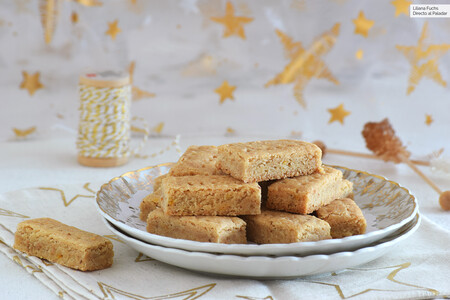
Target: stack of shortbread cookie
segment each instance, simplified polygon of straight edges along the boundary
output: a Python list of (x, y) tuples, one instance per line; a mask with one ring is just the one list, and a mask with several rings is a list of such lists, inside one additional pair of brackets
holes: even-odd
[(169, 173), (156, 178), (153, 183), (154, 189), (153, 193), (144, 198), (141, 204), (141, 219), (147, 222), (147, 230), (151, 233), (171, 237), (204, 242), (227, 243), (245, 243), (249, 241), (261, 244), (270, 243), (288, 243), (336, 238), (364, 233), (366, 225), (365, 217), (352, 199), (353, 183), (344, 179), (341, 171), (322, 165), (320, 148), (313, 144), (295, 140), (276, 140), (229, 144), (218, 146), (190, 146), (176, 164), (170, 169)]

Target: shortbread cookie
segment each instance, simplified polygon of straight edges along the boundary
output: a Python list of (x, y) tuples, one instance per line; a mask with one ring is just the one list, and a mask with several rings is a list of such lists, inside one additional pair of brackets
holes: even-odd
[(147, 221), (147, 231), (151, 233), (174, 238), (184, 239), (202, 242), (206, 242), (232, 244), (244, 244), (247, 242), (246, 237), (246, 226), (244, 221), (237, 217), (209, 216), (172, 216), (164, 214), (163, 210), (159, 208), (149, 213)]
[(267, 210), (263, 210), (260, 215), (246, 216), (241, 216), (247, 224), (247, 240), (260, 244), (290, 243), (322, 240), (331, 238), (330, 231), (330, 225), (326, 222), (310, 215), (300, 215), (282, 212)]
[(176, 164), (170, 169), (169, 174), (171, 176), (181, 176), (204, 175), (219, 175), (224, 174), (215, 167), (216, 163), (217, 155), (218, 151), (216, 146), (190, 146), (184, 153), (180, 158)]
[(159, 203), (162, 196), (161, 191), (161, 184), (163, 179), (169, 176), (168, 174), (164, 174), (155, 178), (153, 182), (153, 192), (150, 194), (144, 197), (140, 205), (140, 218), (143, 222), (147, 220), (148, 213), (159, 207)]
[(260, 214), (261, 196), (261, 189), (257, 183), (245, 183), (227, 175), (212, 175), (208, 176), (198, 175), (194, 176), (170, 177), (163, 179), (162, 186), (162, 200), (160, 204), (166, 214), (173, 215), (185, 215), (234, 216), (246, 214)]
[(140, 205), (140, 218), (142, 221), (146, 221), (149, 213), (159, 207), (159, 203), (161, 199), (162, 195), (161, 193), (161, 189), (158, 189), (158, 190), (144, 197)]
[(348, 198), (335, 200), (329, 204), (320, 208), (316, 212), (317, 217), (329, 223), (331, 227), (331, 234), (332, 238), (341, 238), (349, 236), (363, 234), (367, 228), (366, 220), (361, 210), (353, 200)]
[(265, 206), (269, 209), (284, 211), (301, 214), (310, 214), (321, 207), (330, 203), (336, 199), (347, 197), (352, 193), (353, 185), (350, 181), (342, 179), (342, 172), (336, 169), (330, 167), (324, 166), (324, 174), (316, 173), (309, 175), (283, 179), (271, 184), (268, 188), (268, 198)]
[(257, 182), (311, 174), (321, 170), (321, 159), (322, 153), (319, 147), (314, 144), (295, 140), (272, 140), (270, 141), (259, 141), (243, 143), (238, 143), (223, 145), (218, 147), (218, 156), (216, 166), (225, 173), (230, 175), (245, 182)]
[(69, 226), (49, 218), (40, 218), (23, 221), (19, 224), (15, 236), (14, 248), (30, 255), (35, 256), (75, 269), (83, 271), (90, 271), (103, 269), (112, 266), (114, 253), (112, 242), (101, 236)]

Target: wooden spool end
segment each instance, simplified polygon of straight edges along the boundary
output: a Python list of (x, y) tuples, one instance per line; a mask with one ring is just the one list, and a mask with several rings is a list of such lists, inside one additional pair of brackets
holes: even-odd
[(87, 157), (79, 155), (78, 156), (78, 162), (82, 165), (92, 167), (114, 167), (123, 165), (127, 163), (128, 162), (128, 158), (127, 156), (121, 157), (105, 158)]

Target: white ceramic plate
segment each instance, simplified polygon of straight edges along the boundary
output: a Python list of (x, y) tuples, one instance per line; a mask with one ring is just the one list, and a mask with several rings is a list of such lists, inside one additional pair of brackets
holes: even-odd
[(264, 278), (285, 278), (312, 275), (337, 271), (366, 263), (375, 259), (386, 253), (394, 246), (414, 233), (420, 224), (420, 217), (418, 213), (414, 219), (390, 235), (369, 246), (353, 251), (339, 252), (329, 255), (291, 256), (270, 257), (266, 256), (242, 256), (223, 254), (216, 254), (201, 252), (194, 252), (173, 248), (168, 248), (143, 242), (126, 234), (105, 219), (105, 223), (108, 228), (129, 246), (142, 253), (157, 260), (179, 267), (196, 271), (233, 276)]
[(343, 171), (344, 177), (354, 183), (354, 199), (363, 212), (367, 221), (367, 229), (366, 234), (337, 239), (286, 244), (235, 244), (231, 245), (201, 242), (166, 237), (148, 233), (145, 228), (147, 224), (139, 219), (139, 206), (143, 197), (152, 192), (154, 178), (168, 172), (172, 163), (160, 165), (126, 173), (119, 177), (114, 178), (109, 182), (103, 185), (97, 194), (97, 203), (99, 211), (103, 217), (128, 234), (143, 241), (166, 247), (195, 251), (244, 255), (297, 255), (326, 254), (344, 251), (351, 251), (368, 245), (389, 235), (413, 219), (418, 212), (418, 205), (416, 199), (408, 190), (397, 183), (386, 179), (380, 176), (361, 171), (334, 166)]

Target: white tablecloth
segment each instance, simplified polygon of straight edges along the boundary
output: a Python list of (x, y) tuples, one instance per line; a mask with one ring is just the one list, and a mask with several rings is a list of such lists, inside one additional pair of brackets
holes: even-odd
[[(106, 182), (110, 179), (125, 172), (160, 163), (177, 160), (178, 154), (173, 147), (150, 159), (134, 159), (124, 166), (113, 168), (90, 168), (79, 165), (76, 161), (76, 151), (73, 138), (61, 138), (57, 139), (17, 141), (13, 142), (3, 142), (0, 146), (0, 182), (0, 194), (20, 189), (42, 186), (51, 186), (62, 184), (83, 184), (87, 182)], [(417, 197), (422, 215), (435, 224), (448, 231), (450, 230), (450, 214), (441, 210), (438, 203), (438, 195), (405, 165), (395, 165), (374, 160), (334, 155), (330, 154), (324, 157), (324, 162), (364, 170), (385, 176), (409, 188)], [(47, 299), (56, 298), (55, 294), (28, 273), (19, 265), (14, 263), (5, 256), (0, 255), (0, 299)], [(242, 137), (182, 138), (180, 144), (182, 150), (192, 144), (217, 144), (255, 139)], [(174, 141), (170, 138), (151, 139), (144, 152), (150, 153), (164, 149)], [(446, 179), (433, 173), (428, 168), (423, 168), (424, 172), (430, 176), (439, 186), (445, 187)], [(450, 254), (448, 249), (441, 249), (446, 253)], [(273, 137), (259, 137), (263, 138), (275, 138)], [(438, 273), (435, 278), (440, 278)], [(422, 253), (425, 257), (427, 253)]]

